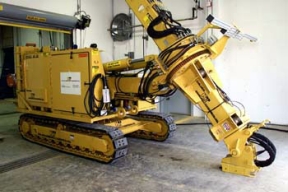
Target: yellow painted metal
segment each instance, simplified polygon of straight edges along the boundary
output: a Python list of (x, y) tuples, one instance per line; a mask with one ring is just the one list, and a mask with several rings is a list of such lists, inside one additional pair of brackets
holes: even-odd
[(216, 43), (211, 46), (208, 46), (208, 48), (211, 53), (210, 58), (213, 59), (214, 59), (220, 55), (224, 49), (229, 39), (229, 37), (227, 36), (222, 36)]
[(162, 129), (165, 125), (161, 125), (160, 123), (151, 121), (143, 120), (137, 120), (130, 118), (126, 118), (121, 120), (111, 122), (104, 125), (107, 125), (119, 128), (123, 133), (124, 135), (132, 133), (136, 131), (141, 130), (149, 132), (157, 133), (161, 133)]
[[(147, 29), (150, 24), (153, 20), (159, 16), (155, 9), (154, 10), (153, 6), (156, 5), (164, 9), (164, 6), (162, 2), (158, 1), (153, 1), (150, 3), (149, 1), (127, 0), (126, 1), (126, 2), (133, 11), (137, 17), (140, 22), (141, 22), (145, 29)], [(178, 37), (175, 35), (170, 35), (166, 38), (154, 39), (155, 42), (160, 49), (163, 50), (167, 48), (178, 40)], [(155, 26), (155, 30), (162, 31), (166, 29), (166, 27), (164, 23), (160, 23), (156, 28)]]
[[(173, 126), (170, 131), (170, 125), (174, 125), (173, 122), (163, 119), (161, 115), (140, 116), (139, 112), (157, 108), (152, 98), (140, 98), (139, 93), (139, 85), (142, 78), (135, 75), (127, 75), (119, 81), (119, 85), (115, 85), (115, 81), (118, 81), (117, 77), (110, 76), (112, 71), (122, 72), (146, 68), (148, 64), (153, 67), (148, 70), (153, 70), (153, 74), (160, 73), (162, 74), (152, 82), (153, 86), (149, 87), (149, 94), (158, 89), (158, 85), (166, 83), (164, 72), (161, 72), (162, 66), (158, 65), (159, 61), (156, 55), (148, 55), (142, 60), (136, 60), (126, 59), (110, 62), (103, 64), (100, 57), (100, 50), (91, 48), (71, 50), (52, 51), (49, 46), (45, 46), (40, 49), (36, 47), (15, 47), (15, 59), (17, 71), (17, 81), (18, 111), (26, 114), (20, 118), (19, 130), (26, 139), (61, 150), (71, 153), (99, 160), (105, 162), (109, 162), (115, 158), (122, 156), (126, 151), (121, 148), (126, 145), (125, 140), (122, 136), (126, 134), (136, 133), (136, 136), (163, 141), (167, 139)], [(101, 97), (106, 97), (105, 92), (107, 88), (114, 103), (104, 103)], [(94, 109), (102, 103), (99, 115), (89, 114), (88, 110)], [(27, 18), (34, 20), (40, 20), (44, 18)], [(60, 123), (67, 122), (68, 128)], [(168, 46), (166, 42), (162, 42), (162, 45)], [(114, 128), (118, 128), (120, 132), (116, 132)], [(101, 128), (105, 129), (108, 132), (103, 131)], [(100, 80), (95, 79), (99, 76)], [(112, 141), (111, 137), (115, 137)], [(97, 133), (97, 126), (99, 129)]]
[(197, 37), (201, 37), (208, 29), (221, 29), (219, 27), (214, 25), (210, 23), (208, 23), (201, 29), (200, 30), (196, 35)]
[[(18, 101), (17, 104), (19, 107), (26, 108), (25, 112), (26, 111), (27, 111), (31, 112), (32, 110), (31, 106), (29, 105), (25, 99), (24, 97), (23, 99), (23, 94), (20, 93), (16, 96), (18, 97)], [(22, 111), (20, 110), (18, 109), (18, 111)]]
[(249, 144), (245, 146), (245, 148), (241, 151), (241, 155), (238, 157), (227, 156), (227, 157), (222, 159), (221, 166), (223, 171), (225, 172), (237, 174), (246, 176), (250, 177), (254, 177), (256, 173), (261, 169), (255, 165), (254, 160), (256, 154), (255, 153), (256, 149), (254, 148), (256, 147), (251, 144)]
[(25, 88), (25, 75), (24, 58), (25, 54), (39, 52), (39, 48), (31, 47), (15, 47), (14, 54), (15, 52), (15, 57), (16, 75), (17, 85), (17, 89), (16, 94), (17, 92), (17, 97), (18, 103), (17, 101), (18, 108), (27, 109), (30, 111), (32, 110), (29, 104), (24, 98), (26, 97), (24, 92)]
[[(85, 49), (57, 51), (51, 51), (49, 47), (43, 47), (41, 53), (39, 48), (31, 47), (16, 47), (15, 52), (15, 57), (17, 72), (17, 80), (18, 108), (20, 112), (51, 117), (90, 123), (116, 118), (123, 118), (127, 114), (132, 114), (136, 115), (139, 111), (155, 109), (155, 105), (145, 101), (141, 101), (132, 96), (128, 96), (118, 97), (118, 99), (130, 100), (129, 104), (131, 108), (123, 112), (119, 113), (120, 108), (115, 112), (110, 112), (106, 116), (90, 117), (86, 112), (84, 102), (89, 83), (96, 74), (102, 74), (104, 77), (104, 68), (101, 62), (100, 54), (98, 50), (89, 48)], [(125, 92), (137, 93), (138, 87), (137, 82), (141, 80), (139, 78), (132, 84), (127, 79), (123, 79)], [(112, 100), (117, 92), (113, 78), (108, 78), (108, 83)], [(61, 89), (73, 81), (79, 81), (76, 88), (72, 89), (72, 93), (67, 93)], [(97, 98), (101, 98), (103, 85), (101, 81), (95, 88), (94, 92)], [(147, 62), (156, 56), (147, 56)], [(61, 79), (64, 73), (66, 79)], [(79, 79), (73, 77), (77, 74)], [(123, 85), (121, 79), (121, 87)]]
[(155, 55), (149, 55), (145, 56), (143, 60), (136, 61), (134, 60), (131, 61), (131, 66), (130, 64), (129, 70), (133, 70), (142, 69), (146, 67), (147, 63), (147, 62), (152, 61), (153, 61), (159, 56)]
[[(174, 73), (171, 79), (172, 83), (183, 92), (190, 101), (200, 107), (213, 125), (210, 131), (213, 137), (217, 141), (225, 140), (224, 141), (228, 149), (228, 156), (222, 160), (222, 171), (250, 176), (256, 173), (259, 169), (254, 162), (256, 155), (255, 147), (252, 144), (246, 145), (248, 139), (255, 130), (251, 130), (249, 127), (250, 135), (245, 135), (247, 131), (247, 125), (249, 122), (249, 118), (242, 112), (236, 110), (232, 105), (225, 101), (219, 93), (217, 86), (219, 79), (215, 70), (211, 66), (213, 65), (209, 54), (196, 55), (196, 50), (200, 48), (195, 45), (195, 54), (196, 56), (186, 63)], [(234, 157), (236, 153), (239, 156)], [(216, 53), (220, 53), (220, 50)]]
[(59, 123), (57, 118), (53, 119), (40, 118), (25, 116), (21, 115), (19, 122), (19, 130), (23, 137), (31, 141), (38, 143), (64, 151), (74, 154), (98, 160), (104, 162), (110, 162), (113, 160), (115, 152), (115, 147), (113, 142), (108, 134), (104, 132), (95, 130), (87, 130), (80, 126), (68, 124), (62, 124), (60, 121)]
[(116, 118), (120, 116), (117, 113), (108, 115), (107, 116), (103, 116), (92, 118), (86, 114), (76, 114), (75, 112), (74, 116), (71, 112), (57, 111), (45, 111), (45, 107), (43, 110), (43, 111), (36, 110), (32, 110), (32, 107), (31, 110), (27, 109), (18, 109), (19, 112), (23, 113), (27, 113), (31, 114), (44, 116), (48, 117), (64, 119), (69, 120), (73, 119), (75, 121), (89, 123), (93, 123), (95, 122), (113, 118)]
[[(264, 121), (257, 125), (253, 125), (252, 127), (246, 128), (236, 132), (233, 136), (234, 137), (228, 137), (224, 139), (224, 141), (230, 153), (226, 156), (228, 157), (222, 159), (221, 165), (223, 171), (238, 174), (247, 176), (252, 177), (254, 177), (256, 173), (260, 170), (260, 168), (256, 166), (254, 162), (256, 154), (256, 149), (254, 145), (252, 144), (248, 144), (246, 143), (248, 139), (252, 134), (260, 129), (260, 128), (266, 126), (264, 125), (270, 121), (268, 120), (264, 120)], [(236, 140), (234, 139), (237, 138)]]
[(107, 147), (108, 145), (106, 140), (104, 139), (100, 139), (96, 137), (92, 137), (88, 135), (78, 133), (59, 129), (55, 129), (44, 126), (36, 125), (32, 125), (31, 128), (31, 134), (36, 136), (39, 135), (49, 137), (51, 137), (51, 134), (53, 134), (53, 137), (56, 141), (60, 139), (68, 143), (72, 146), (77, 146), (81, 148), (87, 148), (91, 150), (91, 151), (95, 151), (96, 150), (105, 153), (109, 150)]
[[(214, 59), (220, 55), (224, 49), (226, 45), (228, 40), (229, 40), (229, 37), (224, 35), (224, 36), (221, 37), (216, 43), (211, 46), (207, 44), (206, 43), (206, 47), (211, 53), (210, 58), (213, 59)], [(196, 35), (196, 37), (200, 37), (209, 29), (219, 29), (221, 28), (210, 23), (207, 23)]]
[[(19, 111), (25, 112), (33, 108), (33, 114), (41, 113), (41, 115), (46, 114), (46, 116), (57, 116), (65, 119), (69, 119), (72, 117), (80, 121), (87, 122), (91, 122), (91, 118), (86, 113), (84, 106), (84, 97), (87, 90), (87, 85), (83, 84), (91, 81), (92, 77), (99, 73), (104, 75), (104, 72), (100, 57), (98, 50), (89, 49), (58, 51), (49, 51), (51, 49), (43, 48), (44, 52), (40, 52), (39, 48), (25, 47), (16, 47), (16, 56), (17, 76), (19, 73), (21, 78), (17, 78), (18, 82), (17, 84), (18, 104)], [(70, 85), (80, 86), (75, 88), (71, 87), (70, 89), (71, 93), (67, 92), (62, 87)], [(79, 77), (74, 77), (76, 73)], [(24, 97), (26, 101), (22, 101)], [(66, 76), (67, 79), (62, 79)], [(96, 94), (99, 96), (100, 92)]]
[(130, 67), (131, 59), (127, 58), (125, 59), (123, 59), (109, 62), (105, 63), (103, 63), (104, 69), (106, 71), (123, 71), (129, 68)]
[[(169, 127), (167, 121), (160, 118), (137, 113), (156, 108), (149, 96), (154, 97), (168, 93), (176, 88), (180, 90), (193, 104), (198, 105), (210, 121), (212, 125), (210, 132), (215, 141), (224, 141), (228, 150), (228, 155), (222, 159), (222, 171), (249, 176), (253, 176), (260, 168), (255, 165), (256, 153), (255, 147), (252, 143), (247, 144), (248, 138), (266, 122), (253, 127), (248, 127), (249, 117), (234, 107), (221, 89), (222, 84), (212, 61), (220, 55), (225, 47), (229, 37), (224, 35), (212, 45), (205, 43), (196, 43), (197, 39), (210, 28), (218, 29), (218, 27), (208, 23), (197, 35), (188, 35), (184, 37), (179, 37), (174, 34), (158, 39), (153, 39), (162, 52), (171, 51), (166, 55), (160, 54), (159, 58), (155, 55), (146, 56), (143, 60), (133, 61), (129, 59), (125, 59), (102, 64), (99, 51), (91, 48), (74, 50), (52, 51), (46, 47), (40, 52), (40, 48), (16, 47), (17, 84), (18, 104), (19, 111), (42, 116), (92, 123), (98, 123), (118, 128), (124, 134), (131, 134), (145, 138), (163, 141), (169, 134)], [(161, 1), (131, 0), (125, 0), (146, 30), (151, 22), (159, 16), (155, 6), (163, 10), (164, 6)], [(106, 85), (106, 80), (109, 88), (110, 96), (113, 101), (113, 106), (105, 105), (106, 115), (92, 117), (87, 115), (84, 100), (88, 93), (87, 91), (94, 92), (92, 105), (98, 104), (100, 98), (104, 95), (102, 90)], [(99, 144), (99, 148), (95, 146), (99, 150), (104, 152), (112, 141), (106, 136), (100, 139), (94, 139), (80, 134), (77, 138), (79, 146), (88, 146), (92, 142)], [(135, 70), (142, 69), (149, 70), (148, 74), (143, 75), (132, 73), (107, 73), (114, 71), (118, 72)], [(57, 131), (59, 138), (68, 140), (71, 133), (60, 127)], [(36, 125), (35, 130), (46, 136), (51, 131), (49, 127)], [(104, 78), (92, 88), (90, 86), (95, 77), (100, 74)], [(161, 31), (166, 30), (166, 25), (161, 21), (154, 29)], [(146, 98), (141, 97), (144, 95), (140, 90), (144, 80), (149, 85), (145, 88)], [(29, 124), (24, 123), (21, 128), (25, 133), (29, 128)], [(186, 47), (185, 52), (178, 47)], [(107, 153), (114, 153), (108, 149)]]
[[(226, 97), (225, 93), (220, 90), (222, 84), (214, 67), (212, 61), (222, 53), (230, 37), (224, 35), (212, 45), (205, 43), (196, 43), (182, 54), (183, 49), (175, 49), (181, 45), (187, 47), (209, 29), (219, 29), (219, 27), (209, 23), (194, 36), (190, 35), (178, 39), (175, 35), (170, 35), (160, 39), (153, 39), (158, 46), (162, 53), (166, 51), (170, 51), (168, 56), (162, 60), (158, 60), (157, 63), (163, 72), (162, 76), (165, 76), (166, 81), (180, 90), (193, 104), (198, 105), (208, 118), (212, 124), (210, 131), (213, 138), (217, 141), (224, 140), (228, 150), (228, 156), (222, 160), (222, 165), (223, 171), (247, 176), (251, 176), (259, 170), (254, 161), (256, 158), (256, 151), (253, 144), (247, 144), (248, 138), (264, 124), (261, 124), (255, 127), (248, 127), (249, 117), (242, 111), (240, 111), (233, 106)], [(163, 10), (163, 4), (157, 1), (125, 0), (143, 26), (147, 29), (149, 25), (158, 15), (153, 6), (157, 4), (159, 8)], [(166, 28), (164, 22), (160, 22), (155, 28), (163, 32)]]
[[(111, 98), (113, 99), (115, 98), (115, 94), (117, 93), (119, 98), (123, 97), (128, 98), (127, 94), (131, 95), (130, 96), (129, 100), (139, 100), (134, 96), (138, 94), (139, 90), (139, 85), (141, 81), (142, 75), (142, 74), (135, 76), (135, 73), (126, 73), (124, 74), (126, 75), (114, 77), (116, 76), (108, 76), (107, 79), (108, 83), (111, 93)], [(150, 83), (149, 88), (149, 93), (156, 96), (167, 93), (169, 91), (174, 88), (174, 86), (170, 84), (170, 89), (159, 90), (159, 85), (167, 85), (166, 77), (167, 79), (166, 72), (162, 68), (161, 63), (156, 55), (147, 55), (144, 60), (141, 60), (136, 62), (132, 62), (130, 66), (126, 69), (129, 70), (133, 70), (143, 68), (145, 68), (148, 62), (152, 62), (154, 66), (151, 75), (156, 74), (156, 76), (154, 80)], [(125, 95), (119, 95), (119, 93), (123, 93)]]
[[(92, 77), (97, 74), (92, 74), (92, 67), (94, 66), (98, 68), (98, 70), (103, 72), (103, 67), (101, 66), (99, 54), (96, 58), (92, 54), (92, 50), (75, 50), (72, 55), (70, 51), (52, 52), (49, 59), (51, 63), (50, 65), (51, 75), (51, 86), (50, 88), (52, 93), (53, 103), (53, 110), (63, 111), (77, 113), (86, 114), (85, 109), (83, 104), (85, 95), (88, 87), (83, 84), (79, 84), (82, 82), (90, 82)], [(75, 82), (76, 80), (80, 83), (77, 83), (72, 86), (81, 86), (77, 88), (69, 88), (73, 92), (67, 93), (64, 91), (63, 86), (69, 86), (69, 83)], [(66, 77), (68, 79), (62, 79)]]
[(144, 57), (144, 59), (137, 60), (133, 60), (129, 58), (122, 59), (109, 62), (103, 63), (104, 68), (105, 72), (118, 71), (127, 71), (141, 69), (145, 68), (148, 62), (150, 61), (155, 62), (155, 60), (157, 60), (158, 55), (148, 55)]
[[(52, 97), (48, 89), (48, 85), (50, 84), (50, 76), (46, 75), (42, 75), (45, 74), (50, 69), (49, 67), (50, 61), (48, 57), (44, 54), (38, 53), (40, 54), (34, 54), (25, 56), (25, 71), (26, 77), (24, 81), (26, 90), (26, 94), (25, 97), (26, 101), (28, 101), (30, 105), (42, 107), (51, 107), (51, 102), (48, 102), (48, 98)], [(39, 65), (39, 62), (41, 62), (41, 65)]]

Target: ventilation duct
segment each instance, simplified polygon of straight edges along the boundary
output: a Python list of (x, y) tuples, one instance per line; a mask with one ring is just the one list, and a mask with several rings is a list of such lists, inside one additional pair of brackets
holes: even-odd
[(49, 12), (40, 10), (34, 9), (3, 3), (0, 2), (0, 25), (4, 25), (11, 26), (29, 28), (35, 28), (43, 30), (54, 31), (69, 33), (76, 28), (80, 29), (84, 29), (85, 27), (89, 27), (90, 21), (91, 21), (89, 17), (82, 15), (80, 20), (75, 17), (66, 15)]

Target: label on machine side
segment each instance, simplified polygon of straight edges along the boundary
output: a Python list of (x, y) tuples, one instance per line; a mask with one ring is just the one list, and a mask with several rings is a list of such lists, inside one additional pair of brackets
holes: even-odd
[(79, 95), (81, 95), (81, 73), (79, 72), (61, 72), (60, 75), (60, 80), (61, 94)]
[(45, 22), (48, 20), (46, 18), (40, 17), (29, 15), (27, 15), (26, 18), (28, 20), (40, 22)]

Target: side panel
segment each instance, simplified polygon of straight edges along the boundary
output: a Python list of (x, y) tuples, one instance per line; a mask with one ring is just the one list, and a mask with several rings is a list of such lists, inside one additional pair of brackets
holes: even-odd
[(51, 56), (45, 56), (41, 53), (39, 54), (31, 55), (27, 55), (24, 60), (25, 78), (24, 82), (25, 86), (25, 98), (32, 106), (47, 107), (51, 108), (51, 104), (49, 99), (50, 97), (49, 89), (50, 85), (50, 78), (49, 57)]
[(90, 78), (90, 61), (91, 57), (90, 52), (86, 51), (82, 52), (71, 53), (53, 54), (51, 60), (51, 90), (52, 96), (53, 110), (65, 111), (75, 113), (85, 113), (84, 103), (84, 99), (87, 89), (84, 83), (88, 83)]

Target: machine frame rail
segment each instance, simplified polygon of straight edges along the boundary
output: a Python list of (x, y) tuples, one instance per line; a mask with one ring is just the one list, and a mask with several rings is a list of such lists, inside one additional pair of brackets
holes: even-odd
[[(104, 125), (100, 124), (92, 124), (59, 119), (40, 116), (28, 114), (24, 114), (20, 116), (19, 125), (19, 130), (22, 136), (26, 139), (33, 142), (53, 148), (62, 151), (84, 157), (96, 160), (100, 162), (107, 163), (111, 163), (127, 154), (127, 150), (128, 142), (120, 130), (114, 127)], [(31, 134), (25, 134), (21, 129), (21, 125), (23, 121), (30, 122), (34, 125), (45, 126), (56, 130), (58, 125), (61, 124), (67, 130), (72, 133), (83, 134), (88, 135), (92, 137), (96, 137), (100, 138), (103, 136), (108, 136), (113, 144), (114, 150), (113, 155), (106, 155), (99, 151), (91, 151), (88, 147), (84, 149), (78, 146), (73, 146), (67, 141), (62, 140), (61, 138), (49, 137), (44, 135), (40, 135), (34, 136)], [(110, 148), (113, 146), (109, 146)]]
[(130, 134), (129, 135), (129, 136), (139, 138), (152, 140), (159, 141), (164, 141), (173, 136), (173, 134), (176, 129), (176, 125), (172, 116), (167, 114), (155, 112), (147, 111), (142, 111), (144, 112), (140, 112), (135, 116), (129, 116), (132, 118), (138, 120), (138, 119), (145, 120), (162, 122), (166, 124), (168, 129), (167, 134), (163, 135), (158, 135), (160, 134), (150, 132), (146, 132), (142, 130), (137, 131)]

